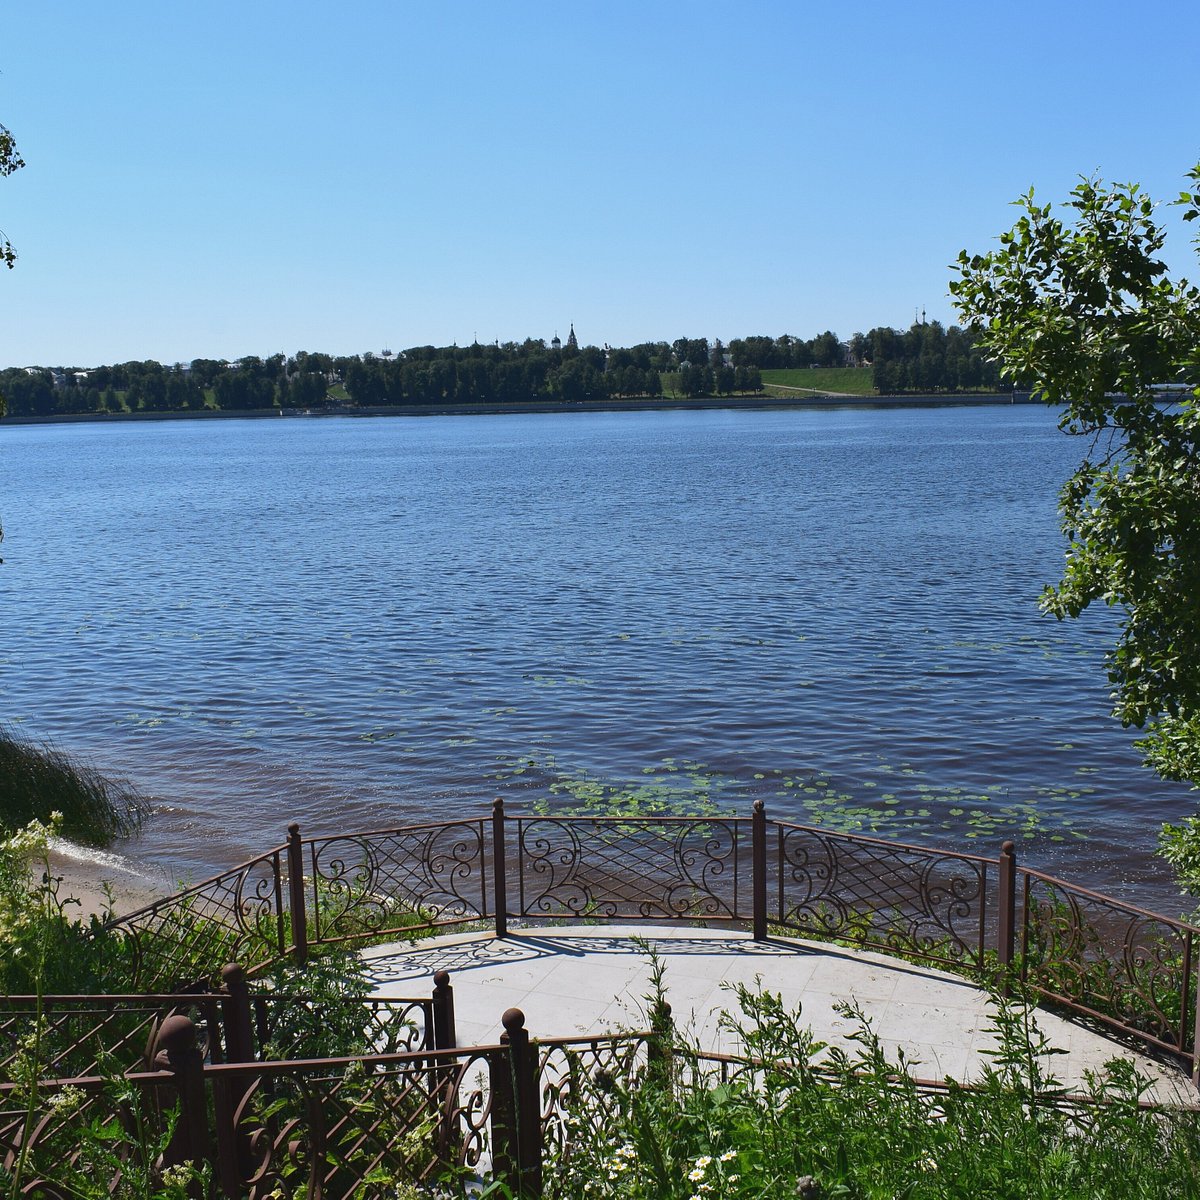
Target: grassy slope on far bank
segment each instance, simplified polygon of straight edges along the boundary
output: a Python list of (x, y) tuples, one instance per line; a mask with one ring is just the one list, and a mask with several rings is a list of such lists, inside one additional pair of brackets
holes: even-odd
[(870, 395), (874, 393), (872, 367), (852, 368), (802, 368), (762, 370), (761, 375), (764, 386), (768, 389), (774, 386), (859, 395)]

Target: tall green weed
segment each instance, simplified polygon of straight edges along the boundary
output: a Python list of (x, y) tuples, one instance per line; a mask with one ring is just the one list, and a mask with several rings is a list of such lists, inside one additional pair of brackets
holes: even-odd
[(735, 989), (736, 1006), (722, 1020), (740, 1045), (742, 1062), (721, 1079), (713, 1063), (681, 1043), (675, 1047), (670, 1078), (649, 1069), (632, 1083), (605, 1079), (602, 1101), (609, 1113), (605, 1123), (574, 1122), (566, 1144), (546, 1173), (548, 1200), (766, 1200), (782, 1196), (855, 1200), (951, 1200), (981, 1196), (995, 1200), (1171, 1200), (1200, 1196), (1200, 1114), (1192, 1111), (1143, 1108), (1149, 1081), (1118, 1059), (1088, 1078), (1088, 1101), (1070, 1098), (1051, 1068), (1054, 1054), (1026, 1004), (995, 995), (993, 1025), (997, 1048), (974, 1087), (949, 1081), (935, 1091), (918, 1085), (904, 1055), (887, 1053), (865, 1014), (851, 1001), (841, 1013), (854, 1025), (849, 1047), (822, 1045), (806, 1029), (800, 1008), (788, 1009), (775, 994), (742, 986)]
[(46, 823), (53, 811), (61, 814), (60, 834), (84, 845), (101, 846), (136, 832), (149, 811), (149, 801), (131, 782), (110, 778), (51, 744), (34, 745), (17, 737), (10, 728), (0, 726), (0, 833), (13, 833), (35, 819)]

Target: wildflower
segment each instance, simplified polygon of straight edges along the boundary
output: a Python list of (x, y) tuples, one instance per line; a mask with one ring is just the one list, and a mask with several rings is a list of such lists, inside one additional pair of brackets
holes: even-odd
[(51, 1111), (64, 1115), (80, 1107), (85, 1099), (85, 1095), (81, 1089), (72, 1085), (68, 1085), (46, 1099), (46, 1105)]
[(737, 1152), (734, 1150), (729, 1150), (721, 1155), (719, 1161), (722, 1162), (729, 1162), (737, 1157)]
[(692, 1181), (698, 1181), (704, 1179), (705, 1170), (698, 1166), (689, 1171), (687, 1178)]
[(636, 1156), (636, 1152), (631, 1144), (627, 1143), (618, 1149), (617, 1154), (628, 1159), (632, 1159)]
[(194, 1167), (189, 1163), (182, 1163), (163, 1168), (161, 1179), (165, 1188), (171, 1190), (184, 1190), (190, 1185), (195, 1177)]
[(703, 1155), (696, 1159), (696, 1167), (702, 1170), (708, 1167), (712, 1161), (711, 1156)]
[(918, 1162), (919, 1167), (926, 1172), (936, 1172), (939, 1168), (936, 1160), (928, 1151), (921, 1156)]

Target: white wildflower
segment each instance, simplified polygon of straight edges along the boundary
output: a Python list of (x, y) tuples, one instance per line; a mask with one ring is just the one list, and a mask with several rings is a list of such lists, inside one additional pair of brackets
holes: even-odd
[(46, 1105), (50, 1110), (61, 1115), (74, 1111), (81, 1106), (85, 1098), (84, 1092), (76, 1086), (68, 1085), (47, 1098)]
[(163, 1168), (161, 1176), (162, 1184), (169, 1189), (186, 1189), (192, 1182), (195, 1177), (194, 1167), (189, 1163), (182, 1163)]

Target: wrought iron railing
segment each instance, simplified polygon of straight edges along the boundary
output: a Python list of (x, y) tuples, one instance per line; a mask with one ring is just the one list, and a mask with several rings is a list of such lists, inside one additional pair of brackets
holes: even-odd
[(995, 871), (996, 864), (978, 856), (963, 855), (773, 821), (776, 833), (775, 855), (769, 869), (773, 870), (776, 897), (770, 920), (779, 930), (809, 938), (849, 942), (887, 952), (896, 952), (953, 967), (982, 967), (987, 951), (989, 904), (997, 901), (989, 892), (989, 870)]
[(58, 1077), (89, 1076), (105, 1069), (123, 1072), (144, 1069), (147, 1053), (161, 1022), (170, 1015), (184, 1013), (196, 1024), (206, 1057), (215, 1062), (223, 1061), (225, 1043), (221, 1034), (221, 994), (138, 994), (0, 996), (0, 1082), (14, 1082), (14, 1076), (25, 1072), (34, 1054), (42, 1073)]
[(1165, 916), (1147, 913), (1035, 872), (1019, 869), (1011, 841), (995, 860), (769, 820), (760, 800), (749, 816), (618, 818), (508, 814), (498, 799), (490, 816), (305, 840), (293, 824), (285, 846), (110, 924), (125, 933), (138, 985), (173, 990), (196, 980), (202, 954), (212, 972), (213, 933), (223, 958), (245, 962), (252, 974), (287, 955), (302, 963), (313, 946), (409, 937), (439, 929), (485, 926), (505, 937), (510, 921), (668, 921), (742, 925), (761, 940), (775, 933), (854, 944), (961, 971), (1019, 970), (1046, 999), (1180, 1055), (1196, 1068), (1197, 960), (1192, 926)]
[(1194, 1058), (1197, 1032), (1197, 930), (1189, 924), (1142, 910), (1032, 870), (1023, 869), (1021, 908), (1022, 952), (1020, 960), (1023, 978), (1038, 994), (1120, 1031), (1134, 1034), (1152, 1046)]
[[(419, 825), (365, 833), (301, 840), (297, 825), (289, 828), (289, 879), (294, 945), (306, 940), (325, 944), (391, 935), (406, 937), (433, 929), (485, 920), (489, 917), (485, 819)], [(307, 914), (308, 930), (295, 920), (297, 913)]]
[[(403, 1183), (432, 1186), (435, 1195), (475, 1194), (484, 1175), (499, 1179), (512, 1195), (532, 1200), (541, 1195), (545, 1163), (568, 1164), (575, 1146), (612, 1127), (629, 1095), (653, 1084), (672, 1094), (723, 1083), (763, 1092), (768, 1073), (837, 1086), (856, 1081), (853, 1071), (814, 1059), (794, 1063), (699, 1051), (677, 1042), (668, 1021), (656, 1029), (617, 1035), (532, 1040), (519, 1010), (509, 1009), (501, 1018), (504, 1031), (496, 1043), (467, 1047), (260, 1062), (205, 1063), (192, 1022), (177, 1014), (162, 1024), (149, 1069), (124, 1075), (117, 1090), (102, 1076), (40, 1081), (34, 1105), (15, 1084), (0, 1084), (0, 1170), (24, 1163), (20, 1195), (65, 1198), (87, 1163), (81, 1123), (111, 1140), (114, 1193), (125, 1170), (153, 1180), (165, 1166), (187, 1163), (207, 1168), (208, 1187), (192, 1194), (261, 1200), (280, 1195), (309, 1195), (335, 1200), (385, 1200)], [(1101, 1118), (1109, 1102), (1050, 1088), (1025, 1100), (1056, 1109), (1080, 1129)], [(942, 1099), (974, 1090), (970, 1084), (912, 1080), (908, 1086), (923, 1097), (922, 1119), (939, 1120), (949, 1116)], [(119, 1134), (130, 1128), (131, 1111), (137, 1114), (140, 1139)], [(1161, 1107), (1142, 1101), (1141, 1107), (1161, 1117)]]
[(286, 846), (280, 846), (225, 872), (108, 922), (108, 928), (119, 928), (124, 935), (121, 944), (128, 961), (122, 964), (122, 976), (149, 990), (167, 990), (207, 983), (213, 962), (241, 963), (250, 968), (283, 958), (288, 951), (284, 855)]
[(741, 818), (563, 818), (516, 817), (518, 898), (514, 915), (524, 918), (592, 918), (610, 921), (672, 919), (725, 922), (742, 920), (749, 906), (744, 881), (749, 863), (743, 865), (750, 822)]

